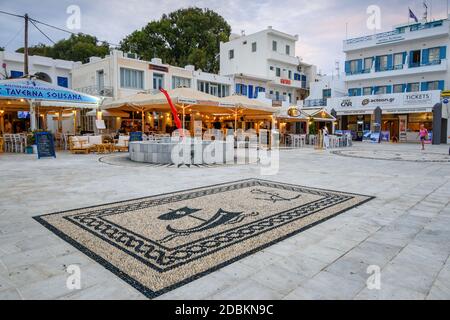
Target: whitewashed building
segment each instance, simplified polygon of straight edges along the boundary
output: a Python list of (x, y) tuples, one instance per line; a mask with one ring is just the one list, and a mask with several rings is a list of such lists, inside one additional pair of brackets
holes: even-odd
[(343, 49), (346, 56), (345, 67), (345, 75), (342, 80), (346, 93), (346, 97), (332, 95), (327, 104), (327, 108), (334, 111), (339, 120), (340, 129), (356, 132), (357, 139), (361, 139), (365, 131), (373, 131), (376, 125), (384, 135), (398, 141), (418, 141), (418, 131), (422, 123), (430, 131), (434, 143), (446, 143), (450, 130), (448, 104), (441, 104), (441, 93), (450, 87), (450, 75), (447, 55), (450, 42), (450, 20), (445, 19), (436, 21), (397, 25), (392, 31), (344, 40)]
[(113, 50), (110, 55), (104, 58), (92, 57), (89, 62), (78, 66), (72, 70), (73, 85), (73, 89), (107, 98), (118, 99), (135, 94), (139, 92), (155, 92), (162, 88), (167, 90), (179, 87), (189, 87), (221, 97), (232, 94), (232, 78), (217, 75), (195, 70), (194, 66), (189, 65), (183, 68), (173, 66), (163, 63), (161, 59), (155, 58), (150, 61), (141, 60), (134, 54), (128, 54), (118, 50)]
[(303, 62), (296, 54), (295, 49), (298, 36), (285, 33), (269, 27), (265, 30), (249, 35), (232, 35), (227, 43), (220, 43), (220, 75), (234, 77), (235, 93), (257, 99), (259, 93), (264, 93), (265, 97), (273, 100), (274, 105), (291, 104), (296, 104), (298, 100), (304, 99), (308, 94), (309, 82), (314, 81), (316, 74), (316, 67)]
[[(72, 81), (71, 74), (73, 68), (81, 64), (81, 62), (76, 62), (56, 59), (40, 56), (29, 56), (29, 75), (39, 75), (41, 79), (53, 84), (68, 88), (71, 88)], [(24, 76), (24, 54), (20, 53), (4, 51), (0, 51), (0, 64), (1, 68), (0, 73), (0, 79), (13, 78), (19, 78)]]

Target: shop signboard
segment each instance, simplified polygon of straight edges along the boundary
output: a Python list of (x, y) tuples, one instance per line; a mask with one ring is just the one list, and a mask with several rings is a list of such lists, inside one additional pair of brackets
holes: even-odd
[(35, 133), (36, 142), (38, 157), (38, 159), (45, 157), (52, 157), (56, 158), (54, 143), (53, 136), (50, 132), (37, 132), (39, 133)]
[(130, 140), (128, 141), (132, 142), (139, 141), (143, 141), (143, 136), (142, 132), (131, 132), (130, 135)]
[(428, 92), (418, 92), (414, 93), (409, 93), (404, 95), (404, 97), (403, 101), (404, 105), (428, 105), (432, 103), (432, 94)]
[(380, 138), (381, 141), (388, 142), (390, 141), (390, 131), (381, 131)]

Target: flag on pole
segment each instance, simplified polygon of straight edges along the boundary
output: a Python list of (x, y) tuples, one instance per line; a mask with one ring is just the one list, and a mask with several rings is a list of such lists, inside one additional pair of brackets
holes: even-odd
[(409, 17), (415, 20), (416, 24), (418, 21), (418, 19), (411, 9), (409, 7)]

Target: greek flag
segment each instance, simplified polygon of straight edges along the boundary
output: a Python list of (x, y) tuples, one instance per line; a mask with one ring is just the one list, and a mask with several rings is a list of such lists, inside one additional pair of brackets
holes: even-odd
[(418, 21), (418, 19), (409, 7), (409, 17), (415, 20), (416, 24)]

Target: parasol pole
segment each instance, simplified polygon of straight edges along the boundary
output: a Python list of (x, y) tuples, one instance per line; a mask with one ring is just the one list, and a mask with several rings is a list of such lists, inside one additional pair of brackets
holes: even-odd
[(145, 129), (145, 115), (144, 108), (142, 108), (141, 111), (142, 115), (141, 116), (142, 121), (141, 125), (142, 129), (142, 133), (144, 133)]

